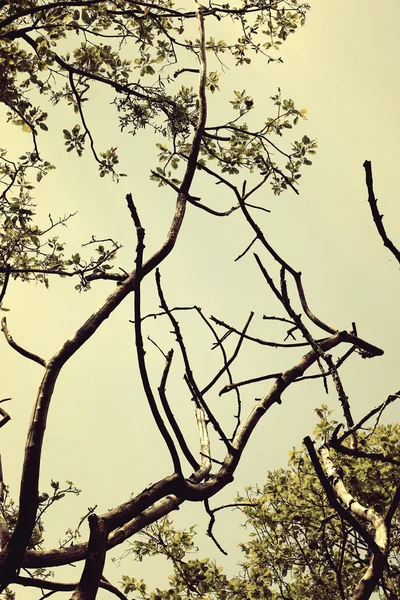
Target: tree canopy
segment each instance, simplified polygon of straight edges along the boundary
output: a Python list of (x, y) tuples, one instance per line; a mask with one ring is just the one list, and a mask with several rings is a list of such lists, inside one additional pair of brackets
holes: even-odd
[[(245, 90), (232, 90), (230, 119), (206, 123), (206, 104), (198, 93), (195, 74), (204, 70), (203, 93), (217, 91), (222, 72), (229, 66), (240, 67), (250, 63), (254, 54), (264, 54), (267, 62), (280, 59), (271, 55), (297, 27), (304, 24), (309, 5), (295, 2), (265, 2), (212, 5), (199, 11), (182, 8), (172, 2), (93, 2), (14, 2), (1, 8), (1, 45), (2, 101), (7, 109), (7, 120), (31, 135), (31, 146), (21, 157), (9, 157), (3, 148), (1, 166), (2, 180), (9, 187), (3, 194), (3, 271), (7, 264), (13, 276), (47, 282), (49, 273), (77, 272), (81, 279), (81, 287), (86, 288), (93, 278), (110, 278), (108, 261), (113, 259), (118, 246), (112, 243), (110, 248), (98, 245), (96, 258), (84, 262), (78, 252), (65, 259), (62, 241), (48, 235), (63, 218), (45, 229), (37, 227), (33, 218), (32, 180), (38, 182), (54, 167), (40, 152), (40, 138), (52, 126), (48, 111), (63, 101), (70, 107), (75, 125), (62, 127), (66, 150), (82, 155), (85, 150), (91, 152), (102, 177), (109, 175), (117, 180), (124, 174), (119, 173), (117, 147), (97, 149), (96, 135), (90, 124), (90, 108), (94, 93), (108, 88), (117, 114), (120, 129), (133, 136), (140, 130), (146, 128), (157, 133), (160, 166), (149, 166), (153, 180), (178, 190), (183, 182), (183, 173), (192, 151), (192, 138), (201, 118), (203, 122), (198, 132), (197, 166), (221, 183), (227, 183), (226, 177), (244, 171), (257, 174), (257, 188), (268, 180), (276, 194), (297, 183), (302, 165), (312, 164), (308, 156), (315, 152), (315, 142), (306, 136), (282, 149), (270, 138), (279, 137), (304, 117), (305, 112), (297, 109), (292, 99), (282, 98), (280, 91), (272, 97), (275, 113), (252, 129), (245, 120), (254, 107), (254, 101)], [(196, 14), (201, 15), (202, 31), (196, 33)], [(225, 31), (229, 37), (226, 41), (210, 34)], [(218, 213), (218, 208), (199, 204), (202, 209)]]

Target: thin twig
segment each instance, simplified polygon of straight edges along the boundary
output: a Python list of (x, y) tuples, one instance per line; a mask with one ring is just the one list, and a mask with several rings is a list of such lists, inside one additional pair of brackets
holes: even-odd
[(215, 511), (210, 508), (209, 501), (207, 498), (204, 502), (204, 506), (206, 510), (207, 513), (210, 517), (209, 523), (207, 529), (207, 534), (212, 540), (216, 546), (221, 552), (223, 554), (228, 556), (228, 552), (224, 550), (218, 541), (213, 533), (213, 527), (215, 523)]

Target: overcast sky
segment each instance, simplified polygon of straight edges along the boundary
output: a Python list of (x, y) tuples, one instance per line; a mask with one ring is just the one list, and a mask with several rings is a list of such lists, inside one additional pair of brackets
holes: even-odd
[[(393, 0), (380, 4), (368, 0), (338, 1), (313, 4), (306, 25), (282, 46), (283, 65), (256, 60), (249, 68), (230, 71), (221, 82), (221, 93), (208, 96), (211, 116), (225, 113), (232, 89), (245, 89), (255, 97), (254, 119), (258, 114), (261, 123), (273, 113), (269, 99), (280, 86), (283, 96), (294, 98), (297, 108), (307, 108), (307, 120), (299, 126), (297, 136), (317, 137), (319, 148), (313, 166), (306, 168), (300, 183), (300, 197), (290, 192), (276, 198), (266, 187), (255, 200), (272, 211), (261, 218), (266, 236), (284, 258), (302, 272), (312, 310), (333, 327), (347, 329), (355, 320), (360, 336), (385, 349), (385, 356), (369, 361), (354, 357), (343, 370), (343, 382), (354, 407), (355, 420), (398, 389), (399, 268), (378, 237), (369, 212), (363, 166), (365, 158), (372, 161), (376, 195), (389, 235), (400, 244), (399, 159), (399, 3)], [(44, 491), (52, 479), (73, 481), (82, 491), (81, 497), (63, 500), (50, 515), (47, 528), (48, 547), (55, 545), (68, 527), (75, 527), (87, 507), (96, 504), (102, 513), (171, 471), (170, 459), (148, 413), (134, 363), (131, 297), (125, 302), (64, 368), (53, 397), (45, 440), (41, 480)], [(165, 236), (174, 206), (174, 193), (149, 181), (149, 169), (154, 166), (156, 136), (150, 132), (136, 139), (118, 134), (106, 96), (100, 93), (94, 99), (89, 119), (101, 147), (119, 144), (121, 170), (129, 174), (118, 186), (100, 177), (90, 155), (79, 159), (64, 152), (61, 130), (74, 124), (69, 114), (60, 110), (50, 115), (50, 133), (41, 137), (42, 153), (58, 166), (35, 191), (41, 218), (79, 211), (60, 236), (68, 241), (71, 253), (92, 236), (111, 237), (124, 244), (120, 265), (129, 270), (133, 264), (135, 240), (124, 196), (132, 191), (147, 232), (147, 251), (157, 248)], [(200, 305), (206, 315), (214, 314), (241, 329), (252, 309), (257, 312), (251, 332), (263, 338), (283, 336), (284, 332), (262, 320), (262, 314), (277, 314), (279, 308), (257, 270), (251, 252), (235, 264), (233, 260), (252, 239), (252, 233), (238, 214), (220, 221), (190, 207), (176, 251), (161, 268), (165, 293), (170, 305)], [(70, 280), (52, 281), (49, 292), (40, 286), (11, 283), (4, 304), (11, 333), (20, 344), (48, 359), (114, 288), (114, 283), (98, 282), (89, 293), (78, 295)], [(231, 500), (246, 484), (263, 483), (265, 472), (286, 464), (288, 451), (312, 431), (316, 417), (312, 409), (329, 400), (338, 421), (343, 417), (333, 395), (328, 400), (319, 383), (292, 386), (281, 406), (274, 406), (261, 423), (247, 449), (234, 481), (212, 505)], [(26, 431), (42, 368), (18, 356), (4, 341), (0, 345), (3, 370), (1, 395), (14, 399), (6, 406), (13, 419), (1, 432), (4, 476), (17, 500)], [(209, 350), (212, 342), (195, 316), (183, 314), (182, 325), (200, 384), (219, 367), (219, 356)], [(245, 345), (238, 378), (256, 376), (292, 366), (303, 351), (262, 350)], [(216, 528), (220, 543), (231, 553), (225, 560), (204, 536), (199, 537), (202, 555), (212, 555), (231, 572), (239, 556), (235, 546), (244, 536), (237, 513), (221, 516)], [(180, 370), (172, 378), (171, 401), (194, 445), (197, 441), (192, 407), (181, 381)], [(126, 560), (119, 569), (109, 564), (104, 573), (115, 582), (124, 574), (144, 576), (150, 585), (164, 583), (151, 562), (139, 567)], [(207, 202), (219, 197), (228, 207), (235, 202), (218, 186), (198, 180), (192, 191)], [(28, 139), (16, 127), (1, 124), (1, 145), (18, 152)], [(206, 520), (200, 507), (187, 504), (179, 511), (179, 524), (197, 524), (204, 530)], [(150, 320), (147, 333), (167, 351), (174, 341), (168, 339), (168, 324)], [(144, 284), (144, 313), (158, 309), (152, 276)], [(162, 355), (150, 345), (147, 353), (156, 386), (163, 367)], [(244, 404), (247, 409), (268, 387), (262, 384), (244, 393)], [(226, 413), (232, 410), (233, 396), (218, 398), (215, 392), (216, 412)], [(393, 405), (385, 419), (398, 421), (399, 409)], [(80, 564), (69, 577), (79, 580)]]

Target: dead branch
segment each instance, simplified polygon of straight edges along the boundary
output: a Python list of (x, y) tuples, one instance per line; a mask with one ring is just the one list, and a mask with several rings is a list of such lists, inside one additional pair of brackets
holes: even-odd
[(13, 340), (8, 328), (6, 319), (4, 316), (1, 322), (1, 328), (8, 343), (11, 347), (24, 357), (29, 359), (39, 364), (44, 367), (46, 367), (46, 361), (37, 355), (23, 348)]
[(371, 161), (365, 160), (363, 166), (365, 170), (366, 180), (366, 184), (368, 192), (368, 200), (375, 225), (384, 245), (395, 257), (400, 264), (400, 251), (388, 237), (383, 222), (383, 215), (381, 215), (378, 209), (377, 202), (378, 201), (374, 194), (373, 185), (372, 168)]
[(197, 407), (202, 407), (205, 411), (209, 420), (210, 421), (229, 451), (231, 450), (231, 445), (220, 425), (218, 421), (213, 414), (210, 409), (204, 398), (204, 390), (200, 391), (194, 376), (178, 321), (174, 317), (168, 308), (161, 285), (161, 277), (158, 268), (156, 271), (156, 283), (161, 306), (168, 316), (174, 329), (175, 336), (181, 353), (185, 368), (185, 374), (184, 378), (192, 394)]
[(198, 463), (192, 454), (187, 444), (184, 436), (176, 420), (166, 396), (166, 383), (170, 368), (173, 356), (173, 351), (171, 348), (166, 357), (166, 362), (158, 391), (163, 408), (168, 420), (177, 440), (182, 452), (189, 463), (196, 472), (199, 467)]

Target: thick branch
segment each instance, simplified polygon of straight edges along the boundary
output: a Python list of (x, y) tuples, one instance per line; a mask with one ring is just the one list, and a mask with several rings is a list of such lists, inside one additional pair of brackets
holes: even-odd
[[(320, 481), (324, 488), (331, 504), (341, 516), (345, 518), (367, 543), (372, 555), (369, 566), (353, 592), (352, 600), (368, 600), (374, 591), (383, 573), (385, 567), (389, 544), (388, 527), (384, 517), (378, 514), (375, 510), (362, 506), (346, 489), (341, 478), (330, 457), (329, 450), (326, 445), (320, 449), (320, 453), (326, 474), (323, 473), (310, 438), (306, 438), (304, 441)], [(359, 522), (354, 519), (350, 513), (354, 513), (359, 518), (370, 523), (375, 529), (374, 539), (362, 526)], [(336, 497), (340, 500), (341, 504), (337, 501)], [(343, 509), (343, 504), (348, 510)]]
[(316, 473), (331, 505), (342, 518), (349, 523), (365, 542), (372, 551), (379, 552), (379, 548), (372, 537), (353, 516), (351, 513), (351, 506), (350, 510), (346, 510), (338, 500), (335, 494), (334, 488), (332, 487), (327, 475), (324, 472), (320, 463), (312, 441), (308, 436), (303, 441), (307, 449)]
[[(10, 583), (21, 585), (24, 587), (30, 587), (55, 591), (66, 592), (75, 590), (78, 584), (76, 583), (69, 583), (59, 582), (52, 580), (44, 580), (37, 578), (18, 576)], [(117, 588), (108, 582), (103, 580), (100, 580), (99, 587), (108, 591), (116, 596), (120, 600), (127, 600), (127, 597)]]
[(108, 533), (107, 529), (107, 525), (104, 519), (92, 513), (89, 517), (90, 537), (88, 547), (88, 553), (86, 559), (85, 566), (78, 585), (70, 600), (95, 600), (103, 571), (106, 553), (106, 545)]

